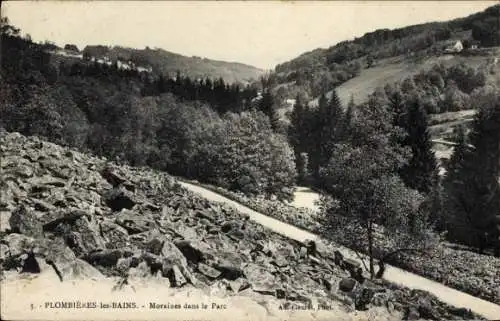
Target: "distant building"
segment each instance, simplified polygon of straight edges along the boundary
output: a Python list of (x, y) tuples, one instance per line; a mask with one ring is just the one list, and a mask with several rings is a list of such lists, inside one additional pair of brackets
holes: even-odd
[(452, 42), (448, 45), (445, 47), (444, 52), (449, 53), (457, 53), (461, 52), (464, 48), (462, 41), (458, 40)]

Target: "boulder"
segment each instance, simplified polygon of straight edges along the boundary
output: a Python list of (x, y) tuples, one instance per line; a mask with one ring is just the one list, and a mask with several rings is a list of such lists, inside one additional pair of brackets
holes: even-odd
[(338, 266), (342, 266), (343, 264), (343, 256), (341, 252), (337, 250), (334, 253), (334, 263)]
[(257, 264), (249, 263), (243, 270), (244, 274), (252, 288), (253, 291), (263, 294), (274, 295), (277, 288), (275, 277), (263, 267)]
[(339, 283), (339, 290), (343, 291), (344, 292), (352, 292), (355, 288), (357, 284), (357, 282), (355, 279), (349, 278), (343, 278)]
[(115, 223), (125, 228), (130, 235), (150, 230), (156, 227), (156, 223), (151, 219), (148, 218), (143, 215), (134, 212), (127, 209), (122, 209), (116, 218)]
[(316, 255), (317, 249), (316, 243), (313, 241), (308, 239), (306, 240), (305, 240), (304, 244), (307, 250), (307, 254), (310, 255)]
[(86, 261), (93, 265), (99, 265), (105, 267), (113, 267), (117, 265), (118, 260), (124, 256), (124, 251), (117, 249), (106, 249), (101, 251), (90, 253), (85, 256)]
[(74, 261), (67, 265), (63, 266), (60, 270), (60, 272), (64, 281), (79, 279), (77, 280), (99, 279), (103, 279), (104, 275), (98, 270), (87, 262), (77, 258)]
[(210, 279), (217, 279), (220, 275), (221, 277), (222, 272), (207, 265), (203, 263), (198, 263), (198, 267), (197, 268), (199, 272), (206, 276)]
[(426, 297), (420, 297), (418, 301), (418, 311), (420, 316), (425, 319), (433, 319), (431, 320), (438, 319), (439, 312), (435, 310), (435, 309), (432, 304), (432, 302), (430, 298)]
[(16, 233), (12, 233), (7, 235), (2, 238), (2, 243), (7, 246), (8, 249), (6, 255), (10, 256), (15, 257), (27, 252), (35, 246), (35, 239), (31, 237), (21, 234)]
[(250, 288), (250, 284), (249, 283), (246, 279), (242, 278), (239, 278), (235, 280), (230, 280), (228, 281), (230, 289), (235, 293), (238, 293), (245, 290), (246, 289)]
[(232, 221), (226, 221), (221, 224), (221, 231), (224, 233), (228, 233), (232, 231), (238, 230), (240, 228), (241, 224), (234, 220), (230, 220)]
[(23, 234), (27, 236), (36, 237), (41, 237), (43, 234), (43, 227), (37, 214), (32, 210), (25, 205), (21, 205), (14, 210), (9, 220), (9, 224), (11, 228), (11, 232), (16, 233)]
[(411, 306), (407, 309), (406, 314), (406, 320), (416, 320), (420, 319), (420, 315), (417, 308), (413, 306)]
[(127, 179), (120, 174), (117, 170), (109, 166), (106, 166), (100, 173), (102, 177), (114, 187), (116, 187), (123, 183), (127, 181)]
[(165, 275), (164, 276), (168, 277), (171, 285), (174, 287), (181, 287), (186, 284), (187, 284), (187, 281), (177, 265), (174, 265), (172, 269)]
[(57, 228), (59, 224), (72, 225), (78, 220), (84, 216), (90, 217), (90, 214), (83, 210), (74, 208), (65, 209), (52, 212), (42, 217), (43, 225), (43, 231), (53, 231)]
[(364, 311), (368, 310), (368, 306), (371, 302), (375, 294), (376, 293), (372, 290), (374, 289), (367, 288), (363, 288), (362, 290), (357, 297), (355, 301), (355, 306), (356, 310), (363, 311)]
[(361, 262), (360, 264), (358, 261), (348, 258), (344, 258), (343, 261), (343, 268), (348, 271), (355, 274), (361, 266)]
[(128, 233), (126, 229), (115, 223), (109, 220), (105, 219), (100, 224), (100, 231), (104, 240), (106, 243), (106, 248), (111, 249), (117, 249), (126, 247), (128, 243)]
[(108, 207), (109, 207), (114, 211), (120, 211), (123, 209), (132, 209), (137, 202), (135, 195), (131, 192), (124, 188), (119, 187), (115, 187), (110, 190), (104, 195), (104, 199)]
[(242, 265), (243, 261), (241, 257), (237, 253), (233, 252), (220, 252), (216, 258), (216, 262), (212, 265), (222, 273), (222, 278), (230, 280), (235, 280), (243, 275)]
[(211, 255), (212, 249), (208, 244), (200, 240), (181, 240), (173, 242), (186, 258), (190, 262), (195, 263), (195, 264), (201, 261), (205, 261), (210, 258), (211, 259), (215, 256)]

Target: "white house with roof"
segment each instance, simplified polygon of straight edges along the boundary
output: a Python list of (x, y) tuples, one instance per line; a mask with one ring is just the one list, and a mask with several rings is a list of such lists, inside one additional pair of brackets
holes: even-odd
[(446, 46), (447, 47), (443, 50), (447, 53), (456, 53), (461, 52), (464, 48), (462, 41), (458, 40), (451, 42)]

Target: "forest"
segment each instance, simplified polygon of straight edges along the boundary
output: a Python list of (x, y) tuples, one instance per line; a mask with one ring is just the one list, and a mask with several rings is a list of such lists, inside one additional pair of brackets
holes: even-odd
[[(370, 245), (379, 226), (389, 229), (403, 241), (415, 242), (439, 235), (451, 240), (500, 255), (499, 227), (500, 199), (500, 93), (496, 87), (484, 87), (484, 73), (464, 66), (445, 68), (441, 66), (373, 93), (365, 104), (343, 106), (334, 91), (331, 100), (321, 94), (317, 108), (309, 107), (305, 98), (297, 95), (289, 126), (279, 120), (270, 82), (262, 81), (261, 94), (255, 87), (226, 84), (223, 79), (192, 79), (179, 73), (174, 78), (164, 74), (156, 78), (145, 74), (87, 62), (56, 62), (40, 45), (20, 36), (20, 31), (5, 20), (2, 24), (2, 57), (0, 93), (2, 99), (0, 125), (7, 130), (44, 137), (53, 142), (136, 166), (146, 166), (249, 195), (290, 201), (296, 184), (312, 186), (331, 198), (324, 205), (327, 219), (324, 225), (348, 230), (355, 223), (351, 235), (360, 235), (359, 228), (368, 231), (368, 239), (359, 240)], [(442, 178), (438, 173), (438, 164), (433, 152), (428, 126), (428, 114), (476, 108), (477, 112), (470, 130), (457, 133), (457, 146)], [(393, 32), (391, 37), (404, 37)]]

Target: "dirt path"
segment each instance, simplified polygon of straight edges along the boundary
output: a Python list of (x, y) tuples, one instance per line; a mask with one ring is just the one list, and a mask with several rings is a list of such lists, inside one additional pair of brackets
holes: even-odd
[[(500, 306), (495, 304), (456, 290), (439, 283), (395, 267), (387, 265), (384, 278), (388, 281), (406, 286), (410, 288), (423, 290), (432, 293), (442, 301), (456, 307), (461, 307), (466, 308), (491, 320), (500, 318)], [(204, 188), (191, 184), (178, 181), (182, 186), (212, 201), (225, 203), (232, 206), (241, 212), (249, 215), (250, 219), (280, 234), (292, 239), (299, 241), (303, 241), (307, 239), (314, 240), (320, 248), (324, 243), (320, 237), (309, 232), (272, 218), (257, 212), (239, 203)], [(345, 256), (356, 258), (355, 252), (341, 246), (338, 246)]]

